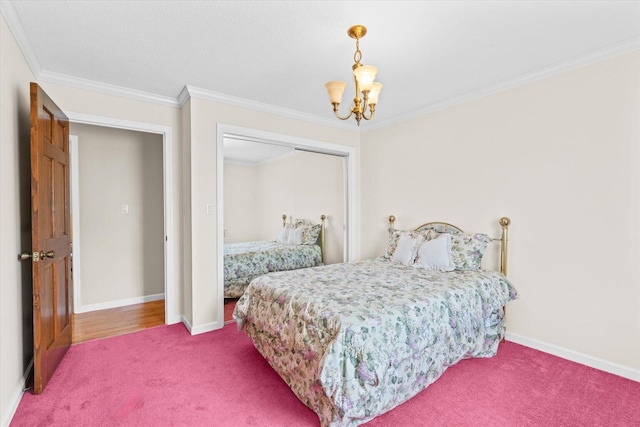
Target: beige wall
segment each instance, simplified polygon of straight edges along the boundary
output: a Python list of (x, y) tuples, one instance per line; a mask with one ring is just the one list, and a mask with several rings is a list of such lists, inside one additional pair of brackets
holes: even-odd
[(33, 348), (30, 270), (30, 263), (18, 263), (17, 254), (31, 249), (30, 237), (29, 112), (29, 84), (33, 76), (5, 21), (4, 16), (0, 15), (0, 223), (0, 425), (7, 425), (18, 403), (23, 383), (23, 375), (32, 357)]
[[(145, 301), (144, 297), (164, 296), (164, 245), (163, 148), (162, 135), (111, 128), (71, 123), (70, 133), (78, 136), (78, 161), (79, 205), (81, 264), (81, 293), (74, 296), (75, 302), (84, 306), (98, 305), (107, 306), (111, 303), (129, 300)], [(128, 206), (128, 214), (122, 214), (122, 205)]]
[(184, 206), (183, 216), (190, 218), (189, 230), (185, 231), (185, 251), (191, 255), (184, 258), (185, 268), (184, 286), (190, 290), (190, 300), (187, 304), (185, 319), (192, 333), (213, 329), (219, 323), (218, 299), (223, 298), (222, 283), (218, 288), (217, 279), (217, 241), (218, 237), (217, 222), (217, 211), (207, 213), (207, 205), (217, 206), (217, 185), (216, 172), (218, 167), (216, 156), (216, 126), (215, 117), (209, 112), (201, 99), (191, 98), (189, 102), (189, 132), (188, 136), (189, 156), (185, 161), (189, 164), (185, 168), (185, 180), (190, 185), (184, 189), (190, 204)]
[(257, 187), (256, 196), (260, 210), (260, 215), (255, 218), (259, 225), (259, 241), (275, 240), (282, 229), (282, 215), (287, 214), (287, 221), (289, 223), (295, 209), (295, 193), (293, 183), (296, 176), (294, 167), (296, 151), (257, 166)]
[(259, 225), (257, 220), (262, 214), (262, 210), (258, 211), (259, 205), (257, 200), (258, 192), (257, 188), (258, 184), (258, 167), (255, 165), (224, 162), (224, 226), (225, 232), (224, 243), (259, 241), (258, 232)]
[(190, 322), (193, 317), (193, 294), (191, 285), (192, 281), (192, 244), (191, 193), (191, 101), (187, 100), (181, 111), (182, 131), (181, 136), (183, 148), (182, 159), (182, 168), (183, 174), (181, 178), (182, 186), (180, 189), (181, 197), (180, 211), (182, 219), (182, 252), (180, 260), (180, 264), (182, 273), (183, 304), (182, 311), (183, 321)]
[(636, 51), (490, 96), (471, 101), (362, 135), (362, 230), (362, 257), (381, 255), (385, 245), (386, 216), (396, 214), (398, 228), (410, 228), (429, 220), (447, 220), (469, 230), (498, 234), (497, 219), (504, 215), (512, 217), (509, 275), (521, 295), (507, 310), (507, 327), (513, 337), (541, 343), (639, 371), (640, 365), (640, 138), (640, 53)]

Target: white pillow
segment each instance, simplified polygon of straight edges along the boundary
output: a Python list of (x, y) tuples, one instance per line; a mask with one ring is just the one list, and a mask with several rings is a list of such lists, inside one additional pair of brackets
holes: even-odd
[(453, 261), (451, 249), (452, 245), (451, 234), (442, 234), (441, 236), (435, 239), (425, 241), (421, 243), (418, 249), (415, 264), (416, 268), (421, 268), (429, 270), (452, 271), (455, 269), (455, 265)]
[(303, 228), (299, 227), (301, 228), (294, 228), (290, 230), (287, 243), (290, 244), (294, 245), (298, 245), (302, 244), (302, 242)]
[(289, 236), (290, 232), (290, 227), (286, 226), (281, 230), (281, 231), (276, 240), (277, 243), (288, 243)]
[(401, 263), (405, 265), (409, 265), (413, 263), (416, 255), (416, 250), (418, 246), (422, 241), (422, 237), (411, 238), (404, 234), (399, 237), (396, 249), (391, 258), (393, 261)]

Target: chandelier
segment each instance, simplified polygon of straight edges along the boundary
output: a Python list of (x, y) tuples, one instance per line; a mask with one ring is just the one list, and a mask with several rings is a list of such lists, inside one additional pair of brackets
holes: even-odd
[[(354, 54), (354, 65), (352, 66), (355, 84), (356, 92), (353, 105), (349, 114), (344, 117), (340, 116), (338, 112), (342, 96), (346, 86), (346, 83), (339, 81), (333, 81), (326, 83), (325, 87), (327, 88), (334, 113), (340, 120), (346, 120), (354, 115), (359, 127), (361, 119), (369, 120), (373, 118), (375, 110), (382, 84), (374, 81), (377, 71), (377, 67), (364, 65), (360, 63), (362, 56), (359, 46), (359, 40), (366, 35), (367, 29), (361, 25), (355, 25), (348, 29), (347, 34), (352, 38), (356, 40), (356, 50)], [(370, 114), (366, 115), (368, 106)]]

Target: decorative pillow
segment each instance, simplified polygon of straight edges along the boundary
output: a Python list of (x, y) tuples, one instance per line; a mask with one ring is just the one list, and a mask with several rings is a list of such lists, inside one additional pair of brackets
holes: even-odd
[(436, 237), (437, 235), (433, 230), (413, 231), (408, 231), (398, 230), (393, 228), (389, 228), (389, 237), (387, 250), (384, 257), (390, 259), (393, 255), (396, 249), (399, 239), (401, 235), (405, 235), (411, 238), (416, 238), (422, 236), (424, 241)]
[(302, 228), (302, 240), (301, 244), (306, 245), (313, 245), (317, 242), (322, 226), (319, 224), (315, 224), (311, 225), (307, 225)]
[(295, 228), (291, 228), (290, 233), (289, 231), (288, 239), (287, 243), (293, 245), (300, 245), (302, 242), (303, 229), (299, 227)]
[(315, 224), (310, 220), (306, 219), (297, 219), (292, 222), (292, 225), (295, 227), (307, 226), (311, 226)]
[(422, 242), (419, 247), (417, 253), (417, 257), (415, 261), (415, 267), (430, 270), (449, 271), (453, 271), (455, 267), (452, 257), (452, 238), (450, 234), (443, 234), (433, 239)]
[(397, 244), (391, 259), (392, 261), (401, 263), (405, 265), (412, 265), (415, 259), (417, 249), (424, 239), (423, 235), (419, 235), (416, 237), (410, 237), (406, 234), (401, 234), (398, 239)]
[(321, 228), (321, 224), (314, 224), (311, 220), (303, 219), (297, 219), (293, 221), (292, 226), (303, 230), (302, 239), (302, 244), (307, 245), (314, 245), (318, 238)]
[(492, 239), (488, 236), (484, 234), (474, 234), (472, 235), (459, 233), (461, 234), (451, 234), (452, 249), (451, 249), (453, 262), (456, 270), (475, 270), (480, 269), (482, 259), (487, 246)]
[(277, 243), (288, 243), (289, 234), (292, 227), (288, 224), (283, 227), (276, 240)]

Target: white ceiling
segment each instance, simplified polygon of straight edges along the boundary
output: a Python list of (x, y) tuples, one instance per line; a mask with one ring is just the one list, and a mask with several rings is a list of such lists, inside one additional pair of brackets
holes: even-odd
[[(108, 90), (124, 88), (176, 101), (185, 84), (221, 96), (299, 112), (321, 120), (335, 121), (324, 85), (329, 80), (351, 81), (350, 75), (355, 45), (345, 32), (353, 24), (364, 24), (369, 32), (360, 42), (364, 63), (379, 67), (378, 79), (383, 85), (375, 120), (382, 123), (504, 88), (583, 63), (640, 47), (640, 1), (71, 1), (1, 1), (2, 11), (37, 77), (69, 84), (88, 84)], [(352, 84), (345, 91), (343, 104), (347, 104), (354, 96)]]

